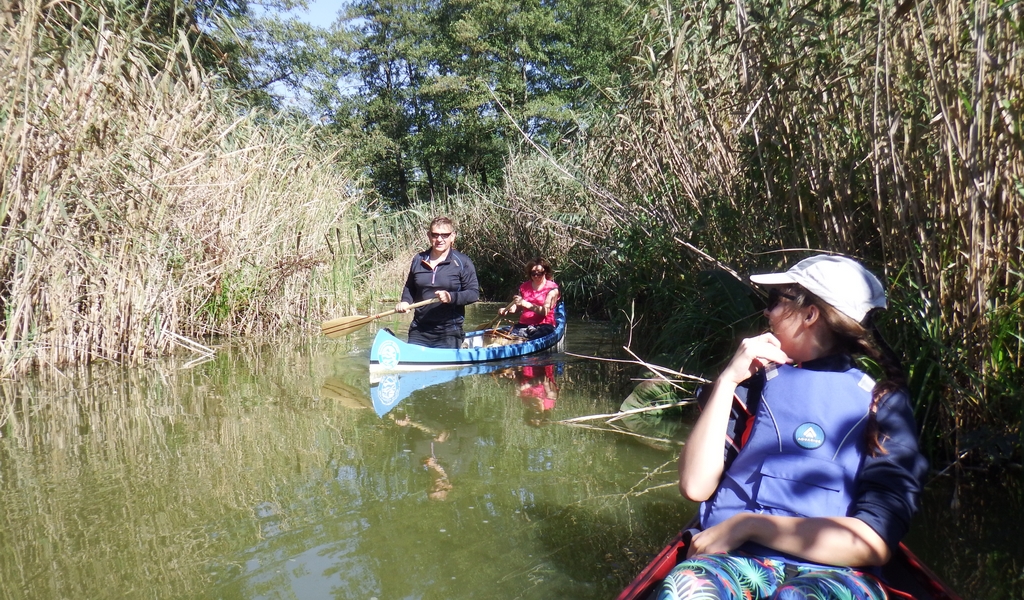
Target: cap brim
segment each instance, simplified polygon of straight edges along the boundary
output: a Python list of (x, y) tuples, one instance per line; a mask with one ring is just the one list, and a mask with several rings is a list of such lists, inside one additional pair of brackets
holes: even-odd
[(770, 273), (766, 274), (752, 275), (749, 278), (751, 282), (762, 285), (783, 285), (796, 283), (788, 273)]

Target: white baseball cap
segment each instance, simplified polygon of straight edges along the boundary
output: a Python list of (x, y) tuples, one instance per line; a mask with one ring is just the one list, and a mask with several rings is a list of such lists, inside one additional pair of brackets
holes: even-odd
[(798, 284), (842, 313), (860, 323), (872, 308), (885, 308), (887, 304), (884, 290), (881, 281), (856, 261), (842, 256), (817, 255), (799, 262), (783, 273), (773, 273), (749, 276), (751, 281), (758, 284), (771, 286)]

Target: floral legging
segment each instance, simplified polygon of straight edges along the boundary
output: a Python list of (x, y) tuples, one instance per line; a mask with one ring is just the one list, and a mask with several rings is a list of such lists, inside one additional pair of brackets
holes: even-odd
[(752, 556), (739, 552), (731, 554), (709, 554), (695, 556), (678, 564), (666, 578), (657, 596), (657, 600), (702, 600), (706, 599), (743, 600), (885, 600), (887, 596), (880, 582), (871, 574), (844, 567), (829, 568), (805, 566), (798, 566), (787, 574), (786, 563), (777, 560)]

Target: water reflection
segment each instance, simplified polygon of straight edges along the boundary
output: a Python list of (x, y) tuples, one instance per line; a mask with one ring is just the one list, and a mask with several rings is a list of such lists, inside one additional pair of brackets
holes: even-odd
[[(101, 367), (68, 371), (58, 376), (0, 383), (0, 598), (22, 600), (61, 598), (460, 598), (612, 598), (693, 511), (675, 489), (674, 449), (660, 450), (633, 437), (560, 425), (560, 419), (615, 411), (629, 382), (619, 367), (565, 359), (516, 365), (504, 378), (496, 371), (467, 375), (413, 390), (380, 418), (372, 407), (363, 339), (340, 344), (222, 348), (214, 360), (189, 368), (174, 360), (134, 370)], [(963, 505), (991, 514), (1019, 514), (1019, 492), (995, 513), (982, 496)], [(579, 324), (568, 341), (591, 353), (602, 339)], [(927, 539), (934, 551), (972, 557), (944, 536)], [(1007, 545), (987, 551), (993, 565), (1019, 565)], [(919, 524), (948, 523), (949, 536), (965, 521), (929, 519), (927, 509)], [(525, 417), (536, 409), (551, 411), (538, 428)], [(928, 562), (940, 569), (952, 561), (935, 555)], [(963, 573), (972, 565), (961, 557)]]
[[(320, 391), (321, 397), (337, 402), (339, 406), (357, 410), (370, 408), (388, 423), (406, 430), (405, 439), (406, 451), (416, 457), (429, 477), (425, 492), (430, 501), (445, 501), (454, 487), (446, 465), (445, 455), (453, 452), (446, 443), (453, 435), (453, 430), (428, 416), (410, 414), (418, 411), (416, 407), (401, 407), (402, 402), (417, 393), (426, 393), (430, 389), (464, 378), (489, 374), (497, 380), (510, 380), (524, 411), (523, 422), (534, 427), (548, 424), (557, 401), (559, 388), (555, 375), (563, 372), (563, 363), (542, 363), (535, 360), (526, 364), (490, 363), (451, 368), (370, 375), (369, 391), (365, 392), (337, 376), (326, 377)], [(550, 448), (536, 451), (541, 455), (550, 454)]]
[(550, 363), (548, 364), (530, 364), (504, 368), (497, 372), (499, 376), (513, 381), (519, 398), (524, 408), (524, 415), (523, 419), (526, 424), (537, 427), (550, 423), (552, 414), (558, 399), (559, 387), (556, 378), (556, 372), (560, 374), (563, 367), (562, 363)]
[(370, 396), (373, 407), (379, 416), (383, 416), (413, 393), (423, 389), (453, 381), (459, 378), (488, 373), (500, 369), (502, 365), (494, 363), (486, 363), (455, 368), (443, 368), (382, 374), (370, 373)]
[[(363, 389), (355, 387), (347, 383), (339, 377), (331, 376), (326, 379), (320, 389), (320, 397), (331, 400), (346, 408), (359, 410), (362, 409), (375, 408), (374, 403), (371, 399), (370, 394)], [(382, 415), (378, 411), (378, 417)]]
[[(566, 418), (614, 412), (633, 386), (623, 367), (556, 355), (471, 373), (443, 372), (428, 385), (415, 374), (402, 374), (386, 412), (376, 409), (366, 358), (373, 329), (330, 344), (319, 339), (220, 348), (215, 359), (196, 366), (169, 359), (137, 370), (98, 366), (0, 383), (0, 599), (105, 598), (521, 598), (612, 598), (695, 510), (676, 491), (675, 447), (663, 448), (632, 435), (561, 425)], [(568, 352), (610, 356), (621, 340), (597, 324), (572, 323)], [(963, 505), (992, 516), (1019, 514), (1021, 493), (997, 505), (980, 495)], [(942, 535), (912, 545), (955, 554), (968, 574), (972, 552)], [(1018, 545), (988, 549), (992, 565), (1020, 565)], [(930, 518), (927, 506), (919, 526), (943, 522), (951, 533), (967, 520)], [(937, 569), (954, 561), (948, 556), (926, 557)], [(1009, 533), (1020, 529), (986, 522), (984, 526)]]

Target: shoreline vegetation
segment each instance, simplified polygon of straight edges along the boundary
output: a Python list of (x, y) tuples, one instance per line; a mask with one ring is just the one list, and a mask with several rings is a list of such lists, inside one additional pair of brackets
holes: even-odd
[(355, 177), (334, 160), (344, 148), (328, 147), (310, 123), (243, 109), (195, 64), (187, 43), (159, 47), (139, 38), (142, 28), (131, 29), (83, 6), (74, 16), (28, 1), (15, 25), (7, 24), (2, 65), (5, 103), (3, 149), (2, 248), (4, 329), (0, 374), (8, 378), (33, 367), (52, 368), (95, 359), (130, 364), (180, 348), (193, 352), (210, 335), (262, 335), (315, 321), (327, 308), (352, 307), (353, 219), (361, 202)]
[[(72, 2), (49, 4), (30, 0), (0, 6), (3, 93), (0, 201), (3, 330), (0, 377), (100, 360), (131, 364), (176, 351), (199, 352), (213, 336), (272, 336), (285, 330), (315, 332), (320, 321), (394, 301), (412, 251), (422, 245), (422, 224), (438, 213), (450, 214), (460, 226), (460, 248), (475, 259), (487, 299), (507, 300), (531, 255), (549, 257), (575, 314), (630, 322), (632, 347), (648, 361), (693, 374), (713, 373), (736, 338), (756, 328), (763, 299), (743, 282), (747, 273), (777, 269), (814, 250), (855, 255), (891, 285), (884, 333), (905, 357), (924, 441), (938, 470), (951, 463), (996, 466), (1021, 464), (1024, 321), (1021, 263), (1024, 247), (1024, 4), (1011, 2), (894, 3), (859, 5), (823, 0), (810, 5), (658, 4), (631, 15), (620, 86), (595, 90), (591, 109), (577, 112), (578, 127), (552, 145), (533, 144), (510, 115), (496, 115), (515, 124), (499, 181), (485, 185), (469, 177), (429, 200), (395, 208), (366, 181), (359, 137), (311, 122), (305, 115), (247, 105), (230, 85), (201, 64), (184, 32), (155, 40), (144, 18)], [(14, 404), (4, 397), (0, 422)]]

